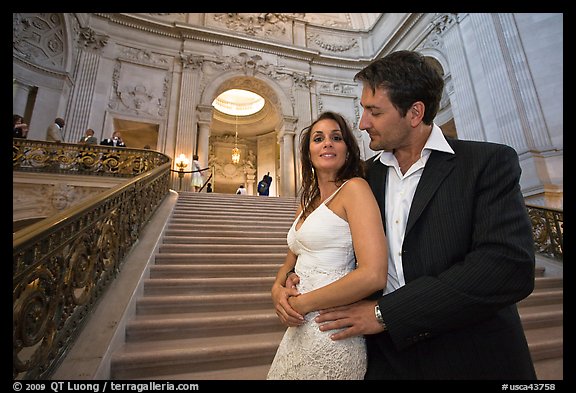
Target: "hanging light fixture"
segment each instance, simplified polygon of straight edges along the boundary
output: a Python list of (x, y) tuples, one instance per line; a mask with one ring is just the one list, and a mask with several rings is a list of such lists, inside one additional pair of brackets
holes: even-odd
[(232, 150), (232, 163), (237, 164), (239, 163), (240, 159), (240, 151), (237, 146), (238, 137), (237, 124), (237, 114), (235, 117), (235, 145), (233, 149)]

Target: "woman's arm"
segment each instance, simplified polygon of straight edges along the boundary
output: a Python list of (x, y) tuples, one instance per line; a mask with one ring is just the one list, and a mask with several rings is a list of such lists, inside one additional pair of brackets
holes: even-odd
[(368, 184), (364, 179), (356, 178), (350, 180), (334, 199), (330, 203), (330, 209), (349, 222), (357, 264), (356, 269), (333, 283), (301, 295), (289, 299), (290, 306), (303, 315), (311, 311), (353, 303), (370, 295), (386, 286), (388, 260), (386, 239), (378, 205)]
[[(293, 286), (289, 288), (285, 286), (287, 275), (290, 272), (294, 269), (296, 263), (297, 257), (289, 248), (283, 264), (277, 273), (271, 292), (274, 306), (276, 313), (284, 324), (288, 326), (296, 326), (301, 324), (304, 317), (293, 309), (288, 302), (288, 298), (292, 296), (298, 296), (299, 294), (298, 290)], [(301, 206), (297, 209), (295, 220), (298, 217), (302, 209)]]

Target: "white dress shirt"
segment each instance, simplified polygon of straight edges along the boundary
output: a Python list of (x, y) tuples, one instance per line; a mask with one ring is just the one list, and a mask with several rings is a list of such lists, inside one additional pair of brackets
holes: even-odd
[(440, 128), (434, 124), (430, 135), (420, 154), (420, 158), (402, 175), (397, 159), (391, 151), (383, 151), (378, 158), (388, 169), (385, 204), (386, 220), (385, 224), (388, 243), (388, 279), (384, 294), (392, 292), (405, 284), (402, 262), (402, 248), (408, 216), (415, 192), (425, 166), (432, 150), (455, 153), (447, 142)]

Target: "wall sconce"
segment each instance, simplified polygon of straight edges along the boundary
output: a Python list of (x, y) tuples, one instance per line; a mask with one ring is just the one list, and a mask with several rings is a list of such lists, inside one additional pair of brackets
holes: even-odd
[(178, 168), (179, 186), (179, 190), (183, 189), (182, 188), (182, 180), (185, 174), (184, 169), (188, 166), (189, 162), (189, 161), (184, 154), (180, 154), (178, 158), (175, 162), (176, 167)]

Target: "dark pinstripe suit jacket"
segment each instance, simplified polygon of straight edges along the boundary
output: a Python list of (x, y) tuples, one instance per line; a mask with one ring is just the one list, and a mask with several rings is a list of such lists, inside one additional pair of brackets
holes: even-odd
[[(536, 379), (526, 340), (515, 303), (529, 295), (534, 289), (535, 254), (531, 226), (519, 185), (521, 171), (516, 151), (505, 145), (481, 142), (449, 140), (455, 155), (433, 151), (423, 172), (410, 209), (402, 251), (402, 261), (406, 285), (378, 300), (389, 331), (367, 337), (369, 358), (366, 379)], [(385, 223), (385, 189), (387, 169), (379, 160), (368, 159), (367, 177), (378, 202)]]

